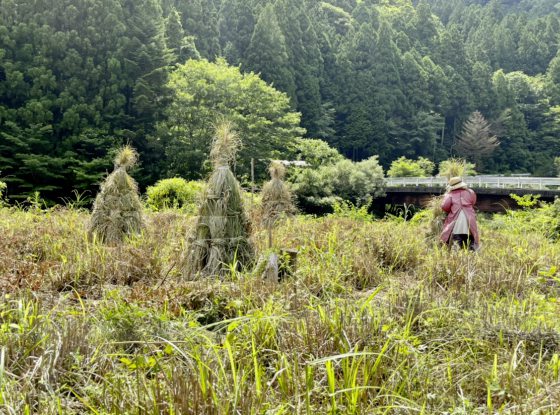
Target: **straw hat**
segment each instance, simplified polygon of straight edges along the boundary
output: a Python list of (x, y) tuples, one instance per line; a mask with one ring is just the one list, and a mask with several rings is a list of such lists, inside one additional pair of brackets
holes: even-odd
[(452, 191), (457, 189), (466, 188), (469, 186), (463, 181), (462, 177), (456, 176), (458, 177), (453, 177), (449, 179), (447, 189), (448, 191)]

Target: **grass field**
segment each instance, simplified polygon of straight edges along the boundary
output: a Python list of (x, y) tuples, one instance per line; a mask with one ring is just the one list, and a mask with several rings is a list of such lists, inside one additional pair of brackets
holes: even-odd
[[(371, 221), (362, 215), (333, 215), (321, 218), (300, 216), (282, 225), (275, 236), (278, 246), (299, 250), (296, 274), (276, 285), (252, 274), (232, 271), (223, 279), (184, 280), (180, 273), (186, 236), (194, 218), (175, 212), (151, 213), (146, 233), (115, 249), (88, 241), (86, 231), (87, 212), (65, 209), (23, 211), (0, 208), (0, 414), (511, 414), (560, 414), (560, 277), (560, 246), (538, 233), (521, 232), (507, 216), (482, 221), (482, 249), (479, 253), (449, 252), (424, 239), (426, 225), (398, 220)], [(259, 253), (266, 249), (267, 233), (254, 235)]]

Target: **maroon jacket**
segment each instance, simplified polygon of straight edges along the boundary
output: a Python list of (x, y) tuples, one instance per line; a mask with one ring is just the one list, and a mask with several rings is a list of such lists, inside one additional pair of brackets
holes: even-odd
[(448, 243), (451, 237), (455, 223), (461, 210), (465, 212), (469, 226), (470, 234), (476, 244), (479, 245), (479, 235), (476, 220), (476, 215), (474, 210), (474, 206), (477, 200), (475, 192), (472, 189), (465, 188), (454, 190), (446, 194), (442, 203), (441, 207), (448, 215), (444, 222), (443, 230), (440, 237), (444, 243)]

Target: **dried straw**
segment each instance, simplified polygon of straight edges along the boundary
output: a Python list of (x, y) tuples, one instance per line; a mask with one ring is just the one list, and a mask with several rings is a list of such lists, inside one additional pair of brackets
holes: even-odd
[(219, 124), (216, 129), (216, 134), (212, 149), (211, 156), (215, 169), (208, 181), (202, 202), (199, 208), (199, 213), (193, 235), (189, 239), (189, 244), (186, 257), (185, 273), (189, 278), (198, 274), (207, 275), (222, 275), (228, 271), (228, 265), (237, 261), (237, 267), (243, 267), (253, 260), (253, 248), (249, 240), (250, 226), (243, 204), (240, 186), (229, 167), (239, 145), (239, 140), (228, 121), (227, 125)]
[(282, 180), (285, 174), (285, 167), (279, 161), (273, 161), (269, 167), (269, 172), (271, 176), (271, 180), (264, 185), (262, 191), (262, 209), (261, 218), (262, 224), (269, 230), (269, 247), (272, 247), (272, 228), (281, 218), (294, 213), (295, 209), (292, 195), (285, 183)]
[(144, 226), (142, 211), (143, 207), (138, 194), (138, 188), (136, 182), (128, 175), (127, 170), (136, 163), (138, 156), (135, 150), (129, 146), (125, 146), (120, 150), (115, 159), (115, 169), (102, 184), (93, 206), (93, 210), (88, 227), (89, 238), (95, 236), (105, 243), (113, 245), (121, 243), (127, 235), (140, 232)]
[(214, 167), (216, 169), (222, 166), (228, 166), (235, 163), (236, 155), (242, 145), (241, 140), (235, 130), (232, 122), (228, 120), (221, 120), (215, 127), (215, 133), (212, 142), (210, 157)]
[(441, 208), (442, 201), (444, 196), (434, 196), (427, 205), (427, 209), (429, 213), (428, 218), (429, 220), (428, 225), (427, 236), (429, 239), (436, 240), (440, 235), (443, 230), (443, 225), (446, 215), (446, 214)]

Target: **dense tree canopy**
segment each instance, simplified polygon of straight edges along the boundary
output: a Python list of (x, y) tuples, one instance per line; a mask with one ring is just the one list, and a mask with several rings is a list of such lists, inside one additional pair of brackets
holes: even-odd
[(220, 58), (214, 64), (204, 60), (189, 60), (183, 65), (179, 65), (171, 74), (168, 87), (173, 91), (167, 111), (167, 120), (159, 124), (158, 137), (165, 155), (164, 163), (165, 167), (164, 175), (169, 176), (177, 175), (198, 179), (208, 170), (204, 163), (207, 160), (213, 133), (213, 125), (223, 116), (233, 122), (243, 144), (243, 149), (238, 156), (237, 169), (240, 173), (249, 171), (251, 157), (258, 160), (277, 158), (305, 131), (299, 127), (300, 114), (292, 111), (288, 97), (270, 86), (253, 73), (243, 75), (237, 67), (229, 66), (225, 60)]
[[(305, 137), (322, 139), (356, 162), (377, 155), (385, 168), (402, 156), (412, 160), (422, 156), (436, 163), (456, 154), (455, 143), (469, 114), (479, 111), (491, 126), (501, 145), (484, 159), (483, 172), (554, 174), (554, 157), (560, 156), (560, 10), (556, 0), (296, 0), (55, 0), (49, 1), (3, 0), (0, 12), (0, 178), (7, 183), (9, 195), (23, 197), (35, 191), (52, 200), (69, 195), (73, 189), (92, 191), (111, 167), (111, 150), (128, 141), (139, 149), (142, 163), (134, 173), (142, 188), (174, 173), (196, 178), (203, 174), (208, 138), (203, 132), (212, 116), (226, 108), (243, 122), (268, 112), (255, 130), (247, 127), (239, 172), (245, 171), (248, 157), (289, 156), (284, 141), (302, 134), (296, 123), (306, 130)], [(273, 126), (283, 124), (289, 113), (289, 133)], [(201, 94), (192, 99), (180, 91), (196, 91)], [(240, 93), (251, 95), (244, 101), (233, 96)], [(196, 122), (181, 117), (183, 113), (196, 118)], [(284, 93), (283, 98), (272, 92), (272, 87)], [(271, 85), (261, 86), (259, 77)]]

